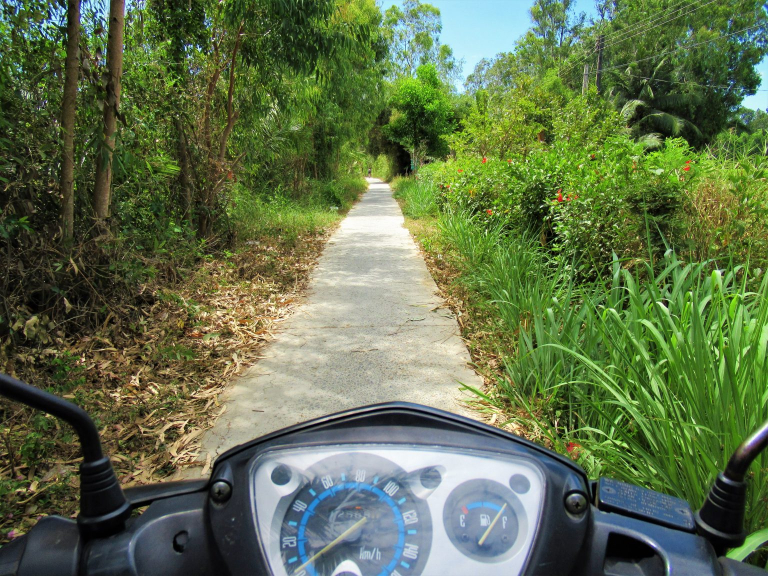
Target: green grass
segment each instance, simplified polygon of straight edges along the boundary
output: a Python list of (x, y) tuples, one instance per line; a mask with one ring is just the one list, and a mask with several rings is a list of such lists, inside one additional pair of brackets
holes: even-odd
[[(699, 507), (717, 471), (722, 470), (736, 446), (768, 417), (768, 383), (766, 353), (768, 346), (768, 281), (764, 275), (756, 291), (746, 290), (753, 273), (743, 268), (713, 269), (712, 263), (686, 263), (670, 251), (656, 266), (642, 265), (628, 271), (617, 259), (608, 278), (577, 284), (569, 266), (550, 258), (535, 238), (505, 235), (504, 231), (467, 213), (458, 211), (441, 214), (439, 226), (444, 239), (456, 248), (463, 260), (464, 282), (485, 299), (498, 316), (501, 327), (516, 341), (516, 348), (506, 359), (494, 393), (476, 392), (497, 405), (525, 407), (530, 419), (564, 452), (568, 442), (581, 445), (580, 463), (594, 476), (604, 474), (682, 497)], [(747, 521), (750, 530), (765, 526), (768, 516), (765, 504), (768, 457), (753, 466)]]
[(414, 179), (398, 178), (392, 181), (392, 186), (395, 191), (394, 197), (403, 200), (403, 209), (404, 215), (416, 219), (436, 215), (438, 211), (437, 202), (437, 192), (434, 186)]
[(240, 241), (247, 241), (266, 236), (279, 236), (290, 242), (295, 242), (298, 237), (307, 234), (313, 235), (321, 232), (339, 221), (342, 215), (366, 189), (365, 180), (359, 177), (347, 177), (331, 182), (313, 183), (309, 190), (298, 197), (292, 197), (279, 191), (267, 197), (240, 190), (236, 196), (230, 213), (237, 236)]

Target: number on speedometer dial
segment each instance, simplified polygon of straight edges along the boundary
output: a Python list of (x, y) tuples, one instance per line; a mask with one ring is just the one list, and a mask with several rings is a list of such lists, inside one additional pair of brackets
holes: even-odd
[(420, 574), (428, 555), (431, 541), (431, 521), (427, 505), (410, 491), (406, 473), (392, 462), (374, 455), (353, 453), (330, 457), (318, 463), (306, 472), (308, 480), (294, 495), (288, 497), (290, 501), (281, 526), (280, 541), (282, 560), (289, 576), (414, 576)]

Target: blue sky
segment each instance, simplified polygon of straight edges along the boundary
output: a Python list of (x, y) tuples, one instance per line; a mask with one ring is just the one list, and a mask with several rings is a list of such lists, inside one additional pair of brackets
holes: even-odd
[[(511, 51), (514, 47), (515, 41), (527, 31), (531, 23), (529, 13), (533, 0), (426, 0), (431, 4), (439, 8), (441, 12), (443, 29), (440, 41), (451, 46), (457, 59), (464, 59), (464, 75), (471, 73), (478, 61), (484, 57), (489, 58), (500, 52)], [(751, 108), (768, 108), (768, 91), (762, 91), (746, 99), (743, 104)], [(577, 11), (583, 11), (589, 16), (594, 14), (594, 0), (577, 0)], [(758, 69), (763, 78), (768, 78), (768, 57), (762, 61)], [(402, 0), (380, 0), (383, 11), (395, 4), (402, 5)], [(768, 89), (768, 83), (764, 82), (761, 90)]]

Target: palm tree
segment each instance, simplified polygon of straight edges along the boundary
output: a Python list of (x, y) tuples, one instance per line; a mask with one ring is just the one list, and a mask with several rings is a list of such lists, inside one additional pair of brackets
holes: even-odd
[(685, 117), (685, 113), (701, 103), (701, 96), (695, 92), (673, 92), (677, 87), (676, 83), (659, 77), (667, 61), (663, 59), (653, 70), (650, 75), (644, 75), (630, 67), (623, 71), (612, 74), (613, 85), (610, 96), (614, 104), (626, 121), (635, 140), (641, 141), (649, 148), (658, 148), (666, 137), (677, 137), (682, 136), (694, 143), (704, 138), (697, 126)]

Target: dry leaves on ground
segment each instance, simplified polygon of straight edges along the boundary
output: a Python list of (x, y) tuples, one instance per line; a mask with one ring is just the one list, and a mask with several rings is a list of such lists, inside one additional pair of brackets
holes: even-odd
[[(59, 339), (48, 348), (16, 348), (5, 369), (37, 386), (50, 388), (85, 407), (93, 416), (122, 483), (128, 486), (163, 480), (179, 468), (197, 463), (202, 435), (225, 409), (221, 398), (231, 378), (259, 357), (260, 350), (297, 304), (326, 236), (303, 237), (290, 246), (270, 239), (251, 244), (242, 252), (204, 261), (175, 285), (144, 286), (146, 307), (126, 303), (113, 305), (114, 318), (109, 318), (100, 331), (74, 339)], [(0, 485), (4, 491), (0, 527), (0, 542), (23, 533), (43, 514), (75, 514), (77, 503), (79, 449), (70, 429), (56, 420), (11, 403), (3, 403)], [(64, 372), (51, 372), (52, 358), (59, 362)]]

